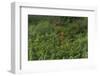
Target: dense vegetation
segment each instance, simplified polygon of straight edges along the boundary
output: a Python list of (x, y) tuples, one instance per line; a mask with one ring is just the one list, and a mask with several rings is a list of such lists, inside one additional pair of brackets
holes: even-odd
[(88, 24), (88, 18), (86, 17), (76, 17), (60, 16), (49, 16), (33, 15), (29, 15), (28, 18), (28, 60), (44, 60), (61, 59), (72, 59), (83, 58), (87, 58), (88, 56), (88, 37), (87, 32), (88, 32), (87, 28)]

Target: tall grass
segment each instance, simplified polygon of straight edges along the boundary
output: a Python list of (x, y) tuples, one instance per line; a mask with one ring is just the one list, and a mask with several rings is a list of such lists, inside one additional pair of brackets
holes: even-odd
[(45, 60), (62, 59), (72, 59), (83, 58), (87, 58), (88, 56), (88, 38), (87, 34), (88, 30), (87, 31), (88, 23), (88, 18), (86, 17), (69, 17), (65, 16), (67, 17), (61, 16), (49, 16), (29, 15), (28, 18), (28, 60)]

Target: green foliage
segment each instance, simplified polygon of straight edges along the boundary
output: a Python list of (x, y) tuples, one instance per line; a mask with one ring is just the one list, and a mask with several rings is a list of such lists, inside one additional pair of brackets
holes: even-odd
[(65, 16), (67, 17), (61, 16), (49, 16), (29, 15), (28, 18), (28, 60), (41, 60), (64, 59), (70, 59), (83, 58), (87, 58), (88, 56), (88, 38), (87, 34), (88, 18), (86, 17), (69, 17)]

